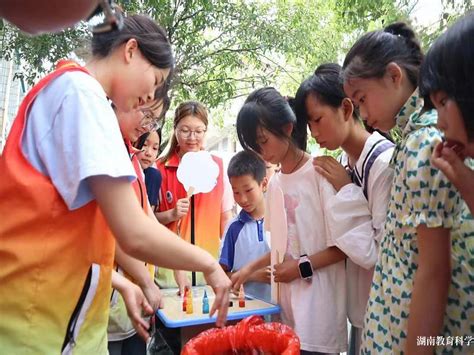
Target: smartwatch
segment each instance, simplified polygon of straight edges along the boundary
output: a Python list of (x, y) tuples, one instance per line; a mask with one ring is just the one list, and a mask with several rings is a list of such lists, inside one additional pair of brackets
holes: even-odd
[(310, 282), (313, 275), (313, 268), (310, 260), (307, 255), (308, 254), (304, 254), (300, 256), (300, 257), (298, 265), (300, 276), (303, 279)]

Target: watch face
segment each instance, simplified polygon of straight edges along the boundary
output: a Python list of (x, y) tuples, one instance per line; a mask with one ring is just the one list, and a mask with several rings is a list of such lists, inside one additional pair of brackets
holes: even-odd
[(299, 267), (302, 278), (306, 278), (312, 276), (313, 272), (310, 262), (306, 261), (305, 262), (299, 263)]

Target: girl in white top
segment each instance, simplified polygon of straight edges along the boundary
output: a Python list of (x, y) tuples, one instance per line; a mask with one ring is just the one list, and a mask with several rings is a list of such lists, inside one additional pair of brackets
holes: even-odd
[[(295, 109), (299, 119), (307, 120), (312, 135), (321, 147), (331, 150), (342, 148), (344, 152), (341, 158), (341, 164), (329, 155), (315, 158), (313, 162), (315, 169), (331, 183), (338, 193), (328, 203), (326, 217), (336, 246), (348, 256), (346, 267), (347, 275), (347, 305), (348, 317), (352, 325), (349, 354), (359, 354), (361, 333), (374, 267), (378, 254), (379, 244), (386, 215), (387, 207), (394, 170), (388, 167), (394, 144), (377, 132), (370, 134), (359, 121), (355, 113), (353, 104), (346, 96), (339, 78), (341, 69), (339, 65), (330, 63), (319, 66), (313, 75), (301, 84), (295, 98)], [(341, 222), (348, 218), (356, 219), (360, 222), (357, 228), (346, 230)]]
[[(345, 295), (345, 270), (343, 258), (339, 258), (339, 253), (329, 232), (325, 214), (336, 193), (330, 183), (314, 170), (310, 156), (305, 152), (306, 142), (306, 122), (298, 122), (288, 102), (273, 88), (267, 87), (256, 91), (249, 95), (237, 118), (237, 133), (243, 148), (257, 152), (267, 161), (274, 164), (281, 164), (281, 170), (272, 177), (267, 195), (268, 202), (273, 200), (276, 193), (283, 193), (287, 227), (287, 245), (283, 263), (276, 264), (274, 275), (276, 282), (280, 282), (280, 303), (282, 310), (282, 320), (296, 331), (301, 343), (301, 354), (324, 353), (337, 353), (347, 351), (347, 331)], [(307, 254), (315, 271), (304, 279), (299, 270), (300, 256)], [(350, 229), (353, 224), (350, 218), (344, 221), (346, 229)], [(329, 264), (332, 265), (318, 269)]]

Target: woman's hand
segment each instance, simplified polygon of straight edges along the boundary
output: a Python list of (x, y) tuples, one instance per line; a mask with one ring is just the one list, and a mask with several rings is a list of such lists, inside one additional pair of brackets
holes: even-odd
[(152, 279), (148, 284), (141, 286), (141, 288), (148, 302), (154, 311), (155, 311), (159, 308), (163, 308), (163, 300), (162, 295), (160, 289), (153, 281)]
[(338, 191), (344, 186), (351, 183), (351, 179), (349, 175), (343, 166), (336, 160), (330, 156), (321, 156), (313, 159), (313, 165), (316, 171), (324, 177), (332, 184), (336, 191)]
[(153, 314), (153, 309), (146, 298), (140, 287), (127, 280), (122, 282), (124, 284), (118, 289), (122, 296), (127, 310), (127, 313), (132, 323), (134, 328), (140, 336), (146, 341), (148, 340), (149, 336), (148, 330), (150, 326), (149, 322), (142, 318), (143, 315), (149, 315)]
[(177, 200), (176, 206), (174, 208), (172, 214), (174, 221), (178, 220), (183, 217), (187, 214), (189, 210), (190, 202), (188, 198), (184, 198)]
[(299, 271), (298, 260), (292, 259), (283, 261), (282, 263), (274, 265), (274, 271), (273, 273), (275, 282), (288, 283), (300, 277)]
[(217, 311), (218, 313), (216, 323), (217, 327), (223, 327), (226, 321), (229, 303), (229, 293), (231, 286), (231, 282), (222, 268), (216, 261), (213, 265), (212, 269), (208, 272), (204, 273), (204, 276), (207, 282), (213, 289), (215, 294), (215, 298), (214, 302), (210, 311), (210, 317)]
[(178, 287), (178, 295), (184, 295), (184, 290), (186, 287), (191, 288), (191, 283), (187, 275), (187, 272), (182, 270), (173, 270), (175, 281), (177, 283)]

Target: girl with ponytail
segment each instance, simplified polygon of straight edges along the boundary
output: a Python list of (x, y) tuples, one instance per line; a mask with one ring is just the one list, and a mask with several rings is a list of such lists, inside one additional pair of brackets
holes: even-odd
[(423, 58), (422, 51), (413, 31), (405, 23), (395, 23), (382, 30), (367, 33), (358, 40), (350, 50), (344, 61), (342, 74), (345, 92), (359, 108), (361, 117), (372, 127), (388, 131), (396, 126), (401, 132), (401, 138), (390, 161), (395, 170), (384, 233), (380, 246), (380, 253), (375, 268), (365, 319), (361, 352), (365, 354), (376, 353), (463, 353), (469, 351), (459, 342), (423, 343), (423, 339), (440, 336), (448, 338), (472, 333), (472, 288), (469, 282), (469, 264), (472, 260), (469, 249), (465, 247), (466, 240), (471, 239), (474, 229), (472, 218), (467, 218), (467, 207), (456, 189), (443, 173), (433, 166), (430, 159), (436, 145), (442, 141), (443, 136), (436, 126), (438, 117), (429, 100), (424, 100), (418, 93), (418, 77)]

